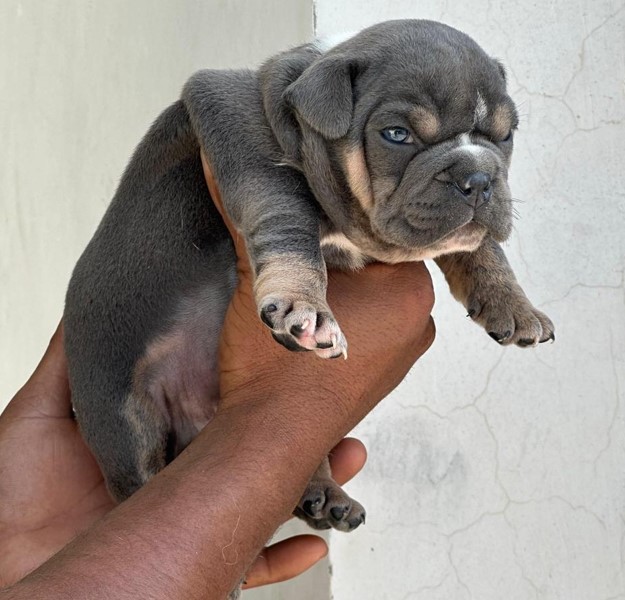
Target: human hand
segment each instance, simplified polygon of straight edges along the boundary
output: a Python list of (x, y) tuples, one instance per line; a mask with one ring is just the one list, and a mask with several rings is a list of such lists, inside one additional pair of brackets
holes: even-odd
[[(62, 326), (58, 327), (41, 362), (29, 380), (13, 399), (0, 417), (0, 560), (0, 588), (11, 585), (36, 568), (115, 506), (107, 491), (101, 472), (81, 436), (72, 412), (66, 360), (62, 342)], [(327, 551), (326, 543), (317, 536), (308, 535), (293, 537), (265, 549), (258, 558), (248, 574), (246, 587), (254, 587), (288, 579), (302, 573), (325, 555)], [(364, 464), (366, 453), (361, 443), (352, 438), (340, 442), (332, 453), (331, 465), (337, 481), (344, 482), (352, 478)]]
[[(397, 386), (420, 355), (426, 351), (434, 337), (434, 326), (430, 314), (433, 302), (432, 281), (423, 263), (406, 263), (394, 265), (372, 264), (357, 272), (329, 272), (328, 301), (350, 343), (349, 360), (324, 361), (308, 353), (290, 353), (275, 342), (259, 319), (252, 289), (252, 276), (244, 241), (224, 212), (219, 190), (206, 159), (202, 153), (204, 173), (211, 195), (230, 231), (237, 253), (239, 282), (227, 314), (222, 334), (220, 361), (221, 400), (223, 408), (229, 407), (232, 397), (258, 399), (258, 390), (278, 390), (290, 402), (285, 408), (285, 420), (304, 418), (310, 423), (311, 438), (334, 439), (327, 450), (366, 415), (377, 402)], [(305, 390), (325, 388), (327, 401), (314, 406), (304, 402), (298, 411), (298, 399), (306, 397)], [(327, 432), (334, 427), (334, 438)], [(310, 418), (313, 414), (324, 418)], [(324, 430), (321, 436), (316, 428)]]
[(36, 568), (99, 518), (113, 508), (114, 503), (107, 492), (101, 472), (80, 434), (72, 413), (66, 358), (63, 349), (61, 324), (51, 339), (48, 349), (32, 376), (12, 400), (0, 417), (0, 548), (0, 588), (13, 583)]

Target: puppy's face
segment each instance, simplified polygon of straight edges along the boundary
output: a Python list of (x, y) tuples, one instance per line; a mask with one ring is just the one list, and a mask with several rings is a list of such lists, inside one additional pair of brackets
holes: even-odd
[[(304, 170), (320, 202), (337, 225), (360, 249), (382, 259), (398, 260), (476, 248), (487, 233), (497, 240), (504, 240), (511, 231), (512, 209), (507, 177), (517, 119), (514, 105), (507, 94), (503, 69), (469, 37), (442, 24), (424, 21), (395, 21), (374, 26), (321, 55), (286, 91), (286, 100), (295, 111), (301, 131), (301, 150)], [(321, 167), (320, 153), (326, 153), (336, 192), (328, 194), (327, 175)]]

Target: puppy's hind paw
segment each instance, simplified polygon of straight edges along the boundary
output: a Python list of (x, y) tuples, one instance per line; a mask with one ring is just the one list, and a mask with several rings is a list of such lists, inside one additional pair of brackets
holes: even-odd
[(332, 528), (344, 532), (351, 532), (365, 522), (366, 514), (364, 508), (331, 479), (311, 480), (294, 513), (294, 514), (307, 522), (312, 528), (320, 530)]
[(260, 318), (272, 331), (273, 338), (291, 351), (312, 351), (322, 358), (347, 358), (347, 342), (339, 326), (325, 301), (318, 301), (308, 298), (276, 294), (264, 298), (260, 304)]

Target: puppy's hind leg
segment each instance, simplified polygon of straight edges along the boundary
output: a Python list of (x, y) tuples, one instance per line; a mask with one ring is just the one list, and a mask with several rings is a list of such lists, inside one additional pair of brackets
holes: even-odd
[(92, 411), (85, 411), (83, 416), (83, 404), (80, 400), (80, 395), (73, 401), (82, 434), (95, 457), (103, 474), (109, 493), (116, 501), (121, 502), (129, 497), (155, 474), (165, 466), (168, 441), (169, 428), (164, 415), (157, 406), (147, 395), (138, 395), (131, 392), (121, 393), (125, 397), (114, 403), (108, 402), (100, 395), (102, 405), (107, 406), (110, 410), (102, 410), (95, 416)]
[(148, 395), (119, 391), (120, 400), (113, 401), (109, 399), (117, 394), (98, 394), (100, 409), (97, 413), (89, 408), (94, 405), (93, 399), (88, 403), (83, 401), (84, 394), (75, 394), (73, 399), (74, 407), (82, 435), (97, 461), (111, 496), (119, 503), (127, 499), (153, 476), (165, 466), (166, 460), (169, 427), (164, 415)]
[(127, 441), (115, 449), (119, 455), (113, 463), (112, 468), (105, 475), (109, 491), (116, 500), (122, 501), (131, 495), (164, 467), (168, 461), (168, 456), (171, 452), (172, 439), (169, 433), (170, 429), (166, 417), (148, 393), (131, 392), (126, 398), (121, 408), (121, 418), (129, 435), (118, 439)]
[(110, 495), (119, 502), (128, 498), (150, 478), (165, 466), (169, 436), (169, 428), (165, 413), (146, 395), (138, 395), (122, 388), (117, 388), (100, 379), (100, 385), (81, 385), (82, 380), (76, 380), (72, 401), (82, 435), (97, 461), (105, 480)]

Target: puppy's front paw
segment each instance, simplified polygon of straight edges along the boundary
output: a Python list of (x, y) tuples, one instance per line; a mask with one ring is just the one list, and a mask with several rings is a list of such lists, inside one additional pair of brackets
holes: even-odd
[(333, 528), (340, 531), (350, 532), (365, 522), (366, 513), (363, 507), (356, 501), (352, 499), (331, 479), (316, 479), (310, 482), (296, 509), (294, 514), (304, 520), (314, 529), (326, 529)]
[(271, 329), (274, 338), (288, 349), (294, 351), (313, 351), (322, 358), (337, 358), (341, 356), (347, 358), (347, 342), (339, 326), (325, 301), (317, 301), (308, 297), (300, 296), (293, 294), (273, 294), (263, 298), (259, 304), (259, 308), (261, 320)]
[(475, 321), (482, 325), (489, 335), (501, 345), (510, 345), (515, 344), (521, 347), (535, 346), (539, 343), (555, 340), (554, 326), (551, 320), (543, 313), (532, 306), (522, 290), (513, 288), (503, 292), (499, 290), (492, 290), (487, 294), (474, 293), (468, 300), (468, 315)]

